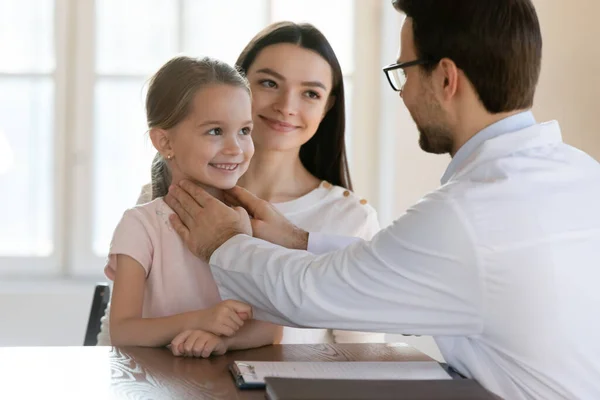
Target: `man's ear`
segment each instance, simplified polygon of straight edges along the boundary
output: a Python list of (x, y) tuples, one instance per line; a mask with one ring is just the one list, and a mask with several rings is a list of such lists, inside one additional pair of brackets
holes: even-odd
[(451, 60), (447, 58), (443, 58), (438, 64), (436, 82), (439, 92), (444, 100), (447, 100), (451, 98), (456, 94), (458, 87), (459, 71), (455, 63)]
[(174, 157), (174, 153), (171, 142), (170, 138), (170, 134), (166, 130), (157, 128), (152, 128), (149, 133), (149, 135), (153, 145), (156, 149), (165, 159), (169, 159)]

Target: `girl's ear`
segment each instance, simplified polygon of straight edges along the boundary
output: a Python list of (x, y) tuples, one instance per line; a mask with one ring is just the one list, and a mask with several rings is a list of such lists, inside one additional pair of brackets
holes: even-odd
[(165, 159), (169, 159), (173, 158), (174, 154), (170, 138), (169, 132), (163, 129), (157, 128), (152, 128), (149, 133), (149, 135), (153, 145), (156, 149)]

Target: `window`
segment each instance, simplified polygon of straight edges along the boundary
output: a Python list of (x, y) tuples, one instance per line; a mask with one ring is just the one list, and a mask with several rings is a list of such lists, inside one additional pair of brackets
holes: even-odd
[(93, 167), (92, 244), (94, 255), (101, 256), (106, 254), (113, 231), (124, 210), (134, 204), (142, 184), (148, 182), (151, 160), (156, 152), (147, 137), (143, 100), (145, 96), (143, 89), (147, 80), (166, 60), (179, 53), (197, 56), (208, 55), (233, 63), (248, 40), (267, 24), (267, 1), (239, 1), (186, 0), (182, 1), (164, 0), (138, 0), (123, 2), (119, 0), (104, 0), (96, 3), (96, 58), (95, 62)]
[(57, 222), (54, 217), (56, 195), (55, 188), (55, 159), (56, 117), (55, 46), (52, 40), (54, 33), (54, 5), (52, 0), (29, 0), (25, 1), (0, 1), (0, 71), (0, 185), (3, 189), (3, 194), (0, 198), (0, 207), (3, 211), (0, 220), (0, 253), (2, 264), (13, 270), (48, 271), (56, 260), (56, 244)]
[[(354, 65), (354, 2), (349, 0), (126, 0), (17, 0), (0, 2), (0, 125), (0, 186), (9, 189), (9, 195), (0, 197), (0, 205), (4, 211), (0, 226), (0, 273), (42, 272), (100, 276), (113, 231), (124, 210), (134, 205), (142, 185), (150, 181), (150, 164), (155, 152), (148, 138), (144, 112), (145, 85), (152, 73), (171, 57), (181, 53), (194, 56), (208, 55), (232, 63), (251, 37), (270, 22), (280, 20), (314, 23), (328, 37), (342, 64), (346, 86), (347, 107), (351, 105)], [(352, 125), (349, 117), (348, 125), (350, 138)]]

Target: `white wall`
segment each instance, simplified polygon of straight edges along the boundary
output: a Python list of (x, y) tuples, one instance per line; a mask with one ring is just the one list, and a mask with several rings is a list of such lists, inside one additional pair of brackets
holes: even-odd
[(84, 339), (95, 283), (91, 282), (42, 280), (35, 282), (0, 282), (0, 346), (59, 346), (82, 345)]
[(558, 1), (550, 0), (535, 0), (541, 24), (544, 42), (543, 61), (542, 72), (535, 102), (534, 112), (539, 120), (558, 120), (562, 128), (563, 138), (566, 142), (583, 150), (600, 161), (600, 46), (597, 41), (600, 36), (600, 25), (597, 20), (600, 15), (600, 2), (596, 0)]

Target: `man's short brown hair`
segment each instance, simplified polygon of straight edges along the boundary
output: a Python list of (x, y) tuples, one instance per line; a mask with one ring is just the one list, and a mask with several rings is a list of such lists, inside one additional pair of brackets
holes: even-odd
[(531, 108), (540, 72), (542, 49), (542, 40), (539, 23), (535, 9), (530, 0), (392, 0), (393, 6), (412, 20), (415, 50), (419, 58), (431, 60), (433, 64), (421, 66), (429, 73), (441, 58), (449, 58), (461, 69), (473, 85), (487, 111), (491, 113), (498, 113)]

